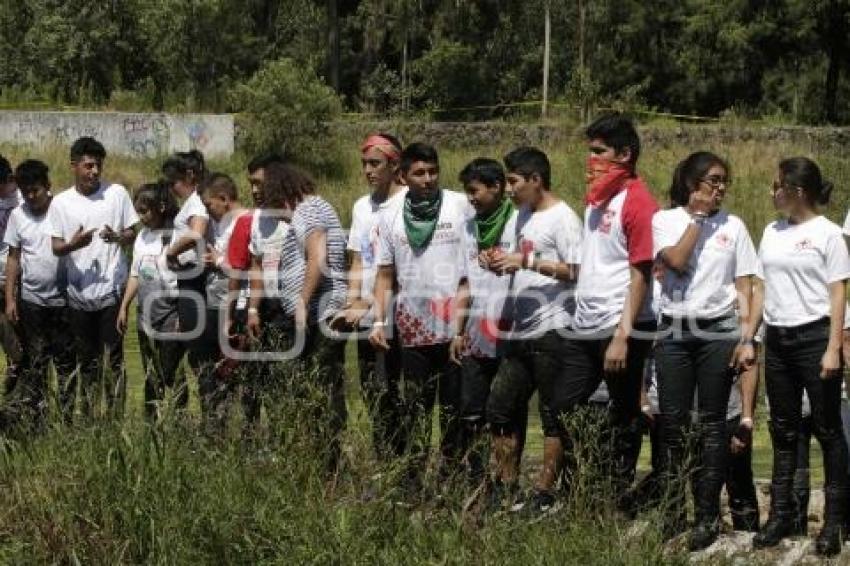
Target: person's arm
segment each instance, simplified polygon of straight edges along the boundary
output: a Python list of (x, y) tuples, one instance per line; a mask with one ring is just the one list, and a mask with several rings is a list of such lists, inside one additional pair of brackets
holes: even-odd
[(681, 237), (675, 245), (666, 247), (659, 252), (659, 256), (665, 266), (680, 274), (686, 271), (689, 261), (693, 253), (700, 236), (703, 226), (699, 220), (695, 220), (690, 223)]
[(374, 297), (373, 309), (374, 315), (374, 322), (369, 337), (370, 342), (374, 347), (389, 350), (389, 344), (386, 337), (385, 328), (389, 323), (386, 319), (392, 297), (391, 295), (395, 278), (395, 269), (393, 264), (388, 265), (382, 265), (378, 267), (373, 295)]
[(450, 347), (450, 360), (457, 364), (462, 364), (462, 356), (467, 344), (467, 337), (466, 332), (469, 316), (469, 312), (471, 301), (469, 280), (465, 277), (459, 284), (454, 303), (454, 319), (453, 323), (454, 333)]
[(755, 357), (755, 347), (754, 340), (755, 330), (750, 328), (752, 324), (753, 292), (753, 285), (751, 276), (735, 277), (734, 283), (738, 299), (738, 315), (741, 340), (734, 350), (729, 366), (741, 370), (752, 364)]
[(135, 298), (139, 287), (138, 276), (130, 276), (128, 279), (127, 286), (124, 293), (122, 301), (119, 308), (118, 316), (116, 322), (116, 327), (120, 334), (125, 334), (127, 327), (129, 306)]
[(11, 323), (16, 324), (18, 319), (16, 291), (18, 287), (18, 282), (20, 274), (20, 247), (9, 246), (8, 251), (8, 255), (5, 270), (6, 283), (5, 288), (5, 296), (6, 306), (5, 313), (7, 318)]
[(250, 281), (250, 292), (248, 304), (246, 323), (246, 329), (249, 337), (255, 339), (259, 337), (261, 332), (261, 321), (259, 312), (259, 308), (265, 292), (265, 286), (263, 278), (262, 265), (262, 261), (260, 257), (252, 254), (251, 258)]
[(364, 298), (362, 286), (363, 278), (363, 266), (361, 253), (349, 249), (351, 259), (348, 277), (348, 291), (346, 307), (340, 316), (344, 319), (346, 324), (354, 327), (358, 325), (360, 321), (367, 313), (371, 305), (370, 301)]
[(96, 228), (86, 230), (81, 225), (68, 242), (64, 238), (52, 236), (52, 249), (55, 256), (60, 257), (66, 256), (75, 251), (89, 245), (92, 241)]
[(829, 283), (830, 309), (830, 321), (829, 340), (821, 361), (821, 379), (827, 379), (838, 376), (841, 369), (841, 357), (842, 335), (846, 302), (846, 282), (842, 280)]
[(296, 323), (302, 326), (306, 325), (306, 310), (321, 282), (322, 274), (326, 271), (327, 253), (327, 231), (319, 229), (315, 229), (306, 236), (305, 243), (305, 272), (304, 281), (300, 295), (300, 299), (296, 317)]
[(605, 354), (604, 368), (607, 373), (619, 373), (625, 370), (628, 346), (628, 338), (633, 330), (633, 326), (643, 304), (650, 281), (652, 263), (648, 261), (630, 266), (630, 281), (622, 314)]
[(181, 254), (196, 247), (196, 242), (204, 239), (208, 225), (208, 218), (200, 216), (193, 216), (189, 221), (189, 227), (191, 232), (184, 235), (171, 244), (166, 254), (170, 258), (175, 258)]
[(576, 280), (578, 275), (578, 265), (550, 260), (539, 260), (530, 255), (526, 257), (519, 253), (509, 253), (505, 254), (495, 253), (490, 256), (487, 268), (497, 273), (514, 273), (522, 269), (533, 271), (558, 280), (568, 282)]

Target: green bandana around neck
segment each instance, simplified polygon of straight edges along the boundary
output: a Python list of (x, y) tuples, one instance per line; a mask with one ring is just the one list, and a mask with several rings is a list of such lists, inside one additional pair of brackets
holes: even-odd
[(478, 216), (475, 217), (476, 238), (478, 243), (479, 250), (485, 250), (495, 246), (498, 242), (503, 232), (504, 228), (514, 211), (514, 208), (509, 198), (504, 198), (498, 208), (485, 218)]
[(441, 207), (443, 191), (439, 190), (423, 197), (415, 197), (410, 190), (405, 197), (403, 213), (406, 234), (411, 247), (415, 249), (421, 249), (429, 243), (435, 230)]

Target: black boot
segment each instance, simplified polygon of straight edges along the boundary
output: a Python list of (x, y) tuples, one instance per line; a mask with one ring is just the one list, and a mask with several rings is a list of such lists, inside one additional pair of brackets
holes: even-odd
[(808, 511), (810, 495), (810, 474), (808, 468), (799, 468), (795, 471), (793, 492), (795, 507), (794, 536), (808, 536)]
[(827, 487), (825, 494), (825, 503), (824, 524), (815, 544), (817, 554), (824, 556), (833, 556), (841, 552), (843, 530), (845, 518), (847, 489), (833, 488)]
[(717, 540), (720, 530), (718, 520), (700, 520), (695, 525), (689, 534), (688, 545), (690, 552), (695, 552), (706, 548), (712, 544)]
[(790, 499), (789, 494), (783, 494), (781, 489), (777, 489), (775, 486), (771, 488), (771, 506), (768, 521), (756, 535), (753, 540), (753, 544), (754, 548), (766, 548), (776, 546), (784, 538), (793, 535), (795, 529), (795, 525), (793, 509)]

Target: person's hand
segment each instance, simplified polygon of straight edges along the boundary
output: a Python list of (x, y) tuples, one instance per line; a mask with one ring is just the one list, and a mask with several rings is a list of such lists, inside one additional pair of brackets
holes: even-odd
[(372, 346), (377, 349), (388, 351), (390, 347), (385, 334), (383, 323), (375, 323), (372, 328), (369, 335), (369, 341)]
[(480, 251), (477, 257), (479, 265), (482, 269), (489, 270), (491, 269), (490, 265), (494, 250), (493, 248)]
[(296, 330), (304, 330), (307, 326), (307, 307), (303, 300), (299, 300), (297, 303), (295, 308), (294, 319)]
[(19, 321), (17, 306), (16, 301), (12, 301), (6, 304), (5, 313), (6, 317), (11, 324), (17, 324)]
[(523, 268), (523, 256), (519, 253), (514, 253), (508, 254), (504, 253), (499, 250), (494, 250), (490, 257), (489, 270), (499, 274), (511, 274)]
[(222, 257), (222, 256), (211, 244), (207, 244), (206, 251), (203, 255), (202, 260), (204, 264), (207, 268), (217, 268)]
[(246, 333), (249, 339), (254, 340), (258, 340), (261, 334), (261, 321), (258, 310), (252, 307), (248, 309), (246, 321)]
[(841, 360), (840, 349), (827, 348), (821, 359), (821, 371), (820, 375), (821, 379), (830, 379), (840, 375), (841, 367)]
[(610, 342), (605, 352), (604, 365), (604, 369), (605, 373), (610, 375), (622, 373), (626, 368), (626, 359), (628, 347), (626, 338), (615, 335)]
[(112, 229), (110, 225), (105, 225), (103, 229), (100, 231), (99, 235), (104, 242), (108, 243), (120, 243), (121, 239), (121, 234)]
[(468, 344), (468, 339), (466, 335), (457, 334), (459, 335), (454, 336), (450, 344), (449, 355), (450, 361), (458, 365), (462, 365), (462, 358), (464, 357)]
[(71, 251), (74, 251), (80, 249), (89, 245), (92, 241), (96, 228), (85, 230), (83, 226), (82, 225), (72, 236), (68, 244)]
[(700, 183), (700, 187), (690, 193), (689, 200), (688, 209), (692, 212), (703, 216), (707, 216), (713, 212), (716, 205), (716, 203), (711, 190), (706, 190)]
[(349, 328), (357, 328), (357, 327), (362, 319), (369, 311), (370, 306), (368, 302), (362, 299), (356, 299), (341, 313), (340, 322), (344, 321)]
[(127, 329), (127, 324), (128, 318), (127, 313), (127, 309), (123, 308), (119, 308), (116, 323), (116, 328), (120, 335), (124, 335)]
[(737, 345), (730, 361), (729, 367), (737, 370), (741, 372), (747, 371), (753, 367), (756, 361), (755, 346), (751, 343), (742, 343)]
[(745, 451), (752, 444), (753, 430), (753, 426), (752, 419), (742, 419), (738, 427), (731, 438), (730, 451), (734, 454), (739, 454)]

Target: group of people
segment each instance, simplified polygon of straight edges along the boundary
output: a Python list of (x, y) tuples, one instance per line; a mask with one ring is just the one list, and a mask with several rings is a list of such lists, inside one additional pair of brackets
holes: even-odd
[[(800, 157), (780, 161), (769, 196), (781, 218), (766, 227), (757, 251), (744, 223), (721, 206), (733, 182), (728, 162), (711, 152), (693, 152), (675, 168), (667, 208), (661, 210), (637, 170), (641, 142), (630, 120), (611, 113), (587, 126), (587, 188), (581, 217), (552, 190), (551, 166), (544, 151), (522, 146), (498, 160), (479, 157), (465, 166), (458, 177), (464, 192), (443, 189), (437, 150), (422, 142), (404, 146), (390, 133), (371, 134), (360, 147), (362, 169), (371, 190), (355, 202), (347, 235), (336, 212), (307, 173), (275, 155), (261, 156), (247, 165), (253, 207), (242, 206), (234, 179), (208, 170), (199, 151), (177, 153), (163, 162), (161, 180), (140, 186), (133, 194), (101, 178), (106, 152), (97, 140), (80, 137), (69, 151), (75, 185), (53, 196), (47, 165), (28, 159), (13, 169), (0, 159), (0, 203), (6, 252), (3, 339), (11, 367), (4, 421), (43, 423), (47, 403), (48, 366), (55, 367), (61, 416), (72, 423), (79, 389), (81, 418), (92, 418), (102, 408), (121, 414), (126, 386), (122, 344), (134, 299), (145, 382), (145, 413), (155, 420), (170, 389), (177, 408), (187, 404), (183, 357), (197, 379), (203, 421), (211, 434), (218, 433), (238, 392), (248, 425), (259, 423), (263, 405), (270, 417), (276, 403), (308, 386), (319, 398), (310, 416), (327, 435), (327, 467), (334, 470), (341, 458), (340, 436), (346, 424), (345, 346), (354, 337), (362, 394), (369, 409), (377, 458), (404, 457), (403, 484), (410, 494), (420, 492), (430, 450), (431, 416), (439, 406), (439, 476), (465, 475), (484, 484), (485, 510), (541, 515), (557, 509), (569, 483), (572, 442), (570, 418), (585, 407), (602, 407), (610, 437), (609, 469), (618, 507), (633, 513), (640, 493), (673, 497), (663, 530), (668, 537), (685, 531), (685, 497), (692, 492), (695, 516), (688, 543), (693, 551), (709, 546), (720, 534), (720, 490), (727, 485), (735, 528), (759, 531), (753, 545), (766, 547), (805, 530), (799, 492), (801, 434), (815, 435), (822, 445), (826, 475), (825, 520), (815, 548), (824, 555), (839, 553), (848, 509), (848, 450), (841, 420), (845, 283), (850, 276), (850, 257), (840, 228), (817, 212), (832, 190), (813, 161)], [(760, 528), (750, 455), (756, 400), (758, 343), (763, 343), (774, 462), (769, 518)], [(529, 493), (520, 494), (519, 481), (530, 399), (536, 392), (543, 432), (543, 464)], [(645, 422), (653, 422), (653, 485), (634, 484)], [(802, 417), (804, 390), (811, 415)]]

